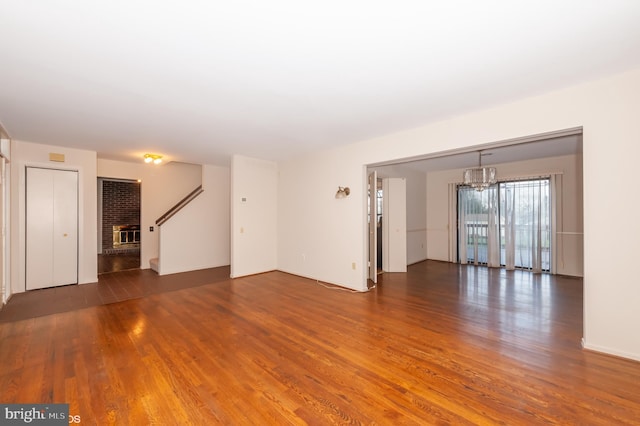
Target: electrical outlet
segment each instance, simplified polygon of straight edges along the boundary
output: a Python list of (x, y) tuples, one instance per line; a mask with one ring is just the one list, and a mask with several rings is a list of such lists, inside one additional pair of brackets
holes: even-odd
[(355, 270), (356, 270), (356, 263), (354, 262), (352, 262), (352, 269)]

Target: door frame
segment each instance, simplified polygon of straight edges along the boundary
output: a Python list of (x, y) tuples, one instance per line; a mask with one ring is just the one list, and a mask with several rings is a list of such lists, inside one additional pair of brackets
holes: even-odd
[(368, 223), (368, 246), (369, 250), (368, 263), (368, 279), (377, 285), (377, 248), (380, 243), (377, 239), (377, 173), (375, 170), (367, 174), (368, 182), (368, 197), (369, 209), (367, 217)]
[[(24, 240), (25, 247), (24, 264), (24, 285), (25, 291), (35, 289), (46, 288), (79, 283), (79, 265), (80, 241), (79, 237), (80, 233), (80, 174), (78, 170), (66, 169), (62, 168), (25, 165), (24, 172)], [(73, 278), (70, 274), (64, 282), (57, 280), (55, 273), (52, 277), (51, 285), (38, 286), (29, 288), (28, 272), (29, 266), (29, 209), (28, 203), (29, 195), (29, 184), (28, 177), (30, 169), (37, 170), (44, 170), (52, 172), (74, 173), (73, 180), (75, 181), (73, 187), (65, 185), (63, 187), (69, 190), (68, 194), (71, 194), (75, 200), (75, 205), (65, 211), (75, 211), (75, 219), (68, 231), (75, 240), (69, 243), (73, 245), (75, 249), (75, 267), (73, 273)], [(52, 260), (55, 264), (55, 253), (52, 253), (54, 260)], [(52, 197), (53, 202), (57, 199)], [(64, 179), (70, 178), (66, 175)], [(56, 207), (52, 206), (53, 210)], [(66, 231), (64, 236), (67, 236)]]

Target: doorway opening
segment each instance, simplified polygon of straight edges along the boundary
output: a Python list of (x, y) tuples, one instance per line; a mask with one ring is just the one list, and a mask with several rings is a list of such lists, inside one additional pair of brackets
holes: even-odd
[(140, 203), (141, 195), (139, 182), (134, 180), (98, 178), (98, 212), (99, 220), (98, 227), (99, 231), (98, 242), (98, 273), (100, 274), (140, 268), (140, 250), (141, 242), (140, 213)]
[(378, 178), (375, 170), (368, 175), (369, 182), (368, 201), (368, 220), (369, 236), (368, 240), (369, 250), (369, 265), (368, 278), (373, 284), (377, 284), (377, 275), (386, 272), (406, 272), (407, 265), (406, 248), (407, 241), (406, 234), (406, 178)]
[[(507, 258), (506, 254), (500, 256), (502, 250), (507, 250), (507, 218), (515, 221), (511, 231), (512, 242), (515, 246), (513, 253), (514, 268), (572, 276), (583, 277), (582, 142), (582, 128), (578, 127), (507, 140), (479, 146), (493, 156), (490, 166), (497, 166), (500, 182), (509, 182), (503, 190), (502, 202), (507, 203), (507, 195), (521, 199), (521, 209), (511, 209), (511, 215), (503, 216), (495, 223), (501, 229), (493, 235), (499, 237), (498, 257)], [(407, 263), (414, 264), (428, 259), (456, 263), (461, 261), (461, 241), (458, 231), (460, 225), (457, 207), (458, 187), (461, 183), (463, 171), (478, 164), (478, 147), (438, 152), (419, 157), (393, 160), (367, 165), (367, 173), (385, 177), (407, 178)], [(466, 263), (487, 264), (485, 242), (489, 235), (482, 234), (490, 224), (486, 220), (469, 226), (467, 252), (471, 256)], [(535, 241), (540, 241), (533, 254), (524, 246)], [(497, 267), (504, 263), (506, 269), (512, 269), (504, 259), (491, 265)], [(539, 199), (549, 204), (543, 208), (535, 207)], [(540, 230), (529, 226), (539, 221), (543, 225)], [(369, 230), (370, 241), (375, 234)], [(476, 238), (478, 250), (474, 244), (472, 238)], [(542, 189), (542, 198), (536, 193)], [(543, 262), (537, 266), (538, 258)]]

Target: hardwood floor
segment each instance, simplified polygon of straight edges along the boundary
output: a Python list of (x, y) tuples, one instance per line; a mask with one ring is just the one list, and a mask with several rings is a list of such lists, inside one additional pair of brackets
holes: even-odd
[(582, 279), (495, 270), (428, 261), (411, 266), (407, 274), (383, 274), (377, 288), (367, 293), (353, 293), (321, 287), (315, 281), (275, 272), (148, 295), (135, 299), (0, 324), (0, 402), (68, 402), (71, 414), (81, 416), (82, 424), (252, 424), (550, 424), (605, 425), (640, 424), (640, 363), (582, 350)]
[(98, 274), (118, 272), (140, 268), (140, 251), (135, 251), (130, 253), (127, 252), (114, 254), (98, 254)]
[(113, 273), (100, 274), (96, 283), (48, 288), (15, 294), (0, 312), (0, 322), (13, 321), (64, 312), (144, 297), (153, 294), (177, 290), (227, 280), (231, 269), (227, 266), (178, 274), (159, 276), (150, 269), (143, 270), (136, 269)]

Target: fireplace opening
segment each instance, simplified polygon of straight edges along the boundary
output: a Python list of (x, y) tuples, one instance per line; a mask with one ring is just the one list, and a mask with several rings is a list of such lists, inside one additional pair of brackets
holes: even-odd
[(140, 225), (116, 225), (112, 227), (113, 229), (113, 242), (112, 249), (134, 249), (139, 248), (140, 242)]

